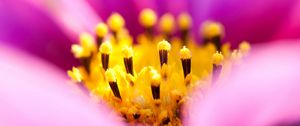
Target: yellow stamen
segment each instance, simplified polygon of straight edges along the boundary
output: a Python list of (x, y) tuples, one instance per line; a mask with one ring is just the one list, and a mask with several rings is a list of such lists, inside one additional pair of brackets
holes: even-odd
[(180, 51), (180, 55), (181, 59), (191, 59), (191, 51), (187, 48), (184, 46), (183, 47)]
[(157, 48), (158, 46), (158, 50), (163, 50), (170, 51), (171, 50), (171, 46), (169, 42), (165, 40), (159, 42)]
[(115, 32), (119, 31), (124, 27), (125, 23), (124, 19), (123, 18), (120, 14), (117, 13), (113, 13), (108, 19), (107, 24), (108, 24), (110, 29)]
[(74, 54), (75, 58), (79, 58), (83, 56), (84, 54), (83, 48), (79, 45), (75, 44), (74, 43), (71, 47), (71, 52)]
[(94, 37), (90, 34), (88, 33), (83, 33), (81, 34), (80, 35), (80, 42), (83, 49), (82, 56), (83, 57), (87, 57), (91, 55), (92, 54), (92, 50), (93, 51), (96, 49)]
[(152, 10), (148, 8), (149, 9), (146, 9), (142, 10), (142, 11), (139, 16), (139, 21), (141, 25), (147, 28), (153, 27), (156, 23), (157, 21), (157, 17), (156, 13)]
[(159, 23), (161, 31), (168, 34), (172, 32), (174, 28), (175, 24), (175, 21), (173, 15), (172, 15), (168, 13), (167, 13), (163, 15), (160, 20), (160, 25)]
[(125, 46), (122, 51), (124, 58), (129, 58), (133, 57), (133, 51), (131, 47)]
[(75, 67), (73, 67), (71, 72), (71, 70), (68, 70), (67, 75), (68, 73), (68, 75), (73, 81), (77, 82), (81, 82), (83, 77), (82, 76), (79, 69)]
[(105, 42), (101, 44), (100, 48), (100, 52), (104, 54), (111, 54), (112, 50), (112, 46), (110, 42)]
[(160, 88), (161, 78), (160, 74), (159, 74), (155, 72), (152, 76), (150, 82), (151, 80), (151, 87), (152, 95), (153, 99), (160, 99)]
[(189, 29), (192, 25), (192, 20), (189, 14), (185, 12), (183, 13), (182, 13), (179, 15), (177, 21), (178, 19), (178, 24), (180, 29), (185, 30)]
[(249, 54), (247, 53), (249, 52), (251, 48), (250, 44), (246, 41), (243, 41), (243, 42), (239, 44), (239, 49), (243, 55)]
[(224, 59), (223, 55), (219, 52), (216, 52), (213, 56), (213, 64), (217, 65), (221, 65)]
[(84, 33), (80, 34), (80, 42), (83, 48), (83, 49), (88, 50), (92, 50), (93, 49), (95, 45), (94, 46), (95, 42), (94, 38), (91, 34), (87, 33)]
[(155, 74), (151, 77), (151, 85), (155, 86), (159, 86), (161, 82), (161, 76), (157, 73)]
[(108, 30), (107, 25), (101, 22), (102, 23), (99, 23), (96, 27), (96, 33), (98, 36), (99, 37), (103, 38), (106, 34), (107, 36)]
[(109, 67), (105, 73), (106, 78), (108, 82), (116, 82), (116, 75), (114, 70), (110, 68)]
[(205, 22), (204, 22), (200, 30), (201, 30), (201, 33), (204, 38), (212, 38), (218, 36), (223, 37), (224, 35), (224, 30), (223, 25), (217, 22), (209, 21)]

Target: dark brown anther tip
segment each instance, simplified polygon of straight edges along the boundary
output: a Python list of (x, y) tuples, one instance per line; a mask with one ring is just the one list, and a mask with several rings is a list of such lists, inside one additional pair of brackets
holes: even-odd
[(133, 76), (134, 76), (133, 67), (133, 61), (132, 57), (128, 57), (130, 58), (124, 58), (124, 63), (126, 70), (127, 73), (132, 75)]
[(108, 69), (109, 61), (109, 54), (106, 54), (102, 53), (101, 56), (101, 60), (103, 69), (106, 71)]
[(121, 100), (122, 100), (118, 87), (117, 82), (109, 82), (109, 84), (113, 92), (114, 96), (120, 99)]

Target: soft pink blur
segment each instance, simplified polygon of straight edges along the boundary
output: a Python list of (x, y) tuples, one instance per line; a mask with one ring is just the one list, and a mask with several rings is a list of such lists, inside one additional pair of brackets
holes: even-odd
[(18, 126), (22, 125), (35, 126), (54, 126), (52, 125), (61, 126), (84, 126), (117, 125), (121, 125), (121, 121), (117, 121), (117, 117), (104, 105), (97, 105), (75, 85), (67, 81), (66, 72), (59, 69), (39, 59), (27, 55), (18, 51), (2, 45), (0, 45), (0, 90), (0, 126)]
[(94, 33), (95, 26), (101, 21), (100, 17), (95, 13), (93, 9), (89, 6), (87, 2), (83, 0), (28, 0), (28, 2), (36, 7), (40, 10), (47, 14), (63, 29), (60, 29), (74, 41), (78, 41), (78, 35), (83, 32), (87, 32)]
[(297, 41), (298, 44), (292, 44), (288, 41), (281, 41), (281, 44), (269, 45), (263, 45), (253, 50), (251, 56), (246, 59), (245, 64), (241, 66), (234, 72), (232, 76), (217, 85), (219, 86), (214, 87), (206, 94), (204, 99), (194, 99), (190, 105), (190, 114), (187, 120), (185, 120), (188, 125), (219, 126), (250, 126), (273, 125), (283, 125), (300, 123), (300, 65), (300, 41)]

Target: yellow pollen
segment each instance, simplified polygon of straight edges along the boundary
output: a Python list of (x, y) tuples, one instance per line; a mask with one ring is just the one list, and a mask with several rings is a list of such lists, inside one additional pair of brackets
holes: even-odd
[(246, 55), (250, 50), (251, 48), (250, 44), (246, 41), (243, 41), (243, 42), (239, 44), (239, 50), (240, 50), (242, 54)]
[(159, 23), (162, 32), (167, 33), (171, 33), (173, 31), (175, 24), (175, 20), (173, 16), (174, 15), (172, 15), (168, 13), (167, 13), (163, 15), (160, 20), (160, 25)]
[(215, 52), (217, 53), (213, 54), (213, 64), (217, 65), (221, 65), (224, 59), (223, 55), (219, 52)]
[(185, 12), (183, 13), (181, 13), (178, 17), (178, 24), (180, 29), (186, 30), (190, 28), (192, 24), (192, 20), (189, 14)]
[(201, 33), (204, 38), (210, 38), (218, 36), (223, 37), (224, 35), (224, 30), (223, 25), (217, 22), (209, 21), (205, 21), (207, 22), (204, 22), (200, 30), (201, 30)]
[(109, 67), (105, 73), (106, 78), (108, 82), (116, 82), (116, 75), (114, 70), (110, 68)]
[(84, 53), (83, 49), (80, 45), (74, 44), (71, 46), (71, 52), (74, 54), (75, 58), (81, 58), (82, 57)]
[(96, 27), (96, 33), (98, 36), (103, 38), (106, 34), (107, 36), (108, 30), (107, 25), (103, 23), (99, 23)]
[(131, 47), (125, 46), (122, 51), (124, 58), (129, 58), (133, 57), (133, 51)]
[(112, 46), (111, 43), (106, 41), (107, 42), (102, 43), (100, 47), (100, 52), (104, 54), (111, 54), (112, 50)]
[(93, 50), (95, 42), (94, 38), (91, 34), (87, 33), (84, 33), (80, 34), (80, 40), (81, 46), (82, 46), (84, 51), (89, 51)]
[(161, 82), (161, 76), (160, 75), (156, 73), (157, 74), (154, 74), (151, 78), (151, 85), (155, 86), (159, 86)]
[(142, 11), (139, 16), (139, 21), (141, 25), (147, 28), (152, 27), (154, 26), (157, 21), (157, 16), (155, 12), (151, 9), (147, 8), (149, 9), (146, 9), (142, 10)]
[(191, 51), (187, 48), (184, 46), (183, 47), (180, 51), (180, 55), (181, 59), (191, 59)]
[(120, 14), (117, 13), (113, 13), (108, 19), (107, 23), (109, 27), (111, 30), (116, 32), (119, 31), (124, 27), (125, 23), (124, 19), (123, 18)]
[(68, 70), (67, 75), (68, 73), (68, 75), (73, 81), (77, 82), (81, 82), (82, 80), (82, 76), (79, 69), (75, 67), (73, 67), (71, 72), (71, 70)]
[(171, 46), (169, 42), (165, 40), (164, 40), (160, 42), (159, 41), (157, 48), (158, 46), (158, 50), (163, 50), (170, 51), (171, 50)]

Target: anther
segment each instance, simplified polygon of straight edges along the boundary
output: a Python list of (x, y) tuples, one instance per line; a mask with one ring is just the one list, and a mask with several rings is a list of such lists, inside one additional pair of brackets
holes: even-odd
[(158, 73), (154, 73), (151, 78), (151, 88), (153, 99), (156, 99), (154, 100), (159, 99), (160, 99), (160, 91), (161, 77)]
[(112, 51), (112, 47), (110, 42), (105, 42), (101, 44), (100, 48), (101, 58), (102, 66), (105, 71), (108, 69), (109, 61), (109, 55), (110, 55)]
[(179, 15), (177, 21), (178, 19), (178, 24), (181, 34), (181, 38), (184, 46), (185, 44), (186, 46), (186, 43), (188, 40), (190, 27), (192, 26), (192, 20), (189, 14), (185, 12), (184, 12)]
[(212, 79), (212, 83), (214, 84), (219, 77), (222, 70), (222, 63), (224, 59), (223, 55), (221, 53), (217, 52), (213, 55), (213, 64)]
[(107, 25), (101, 22), (102, 23), (99, 23), (96, 27), (97, 41), (97, 48), (99, 48), (101, 44), (102, 43), (105, 36), (107, 35), (108, 31)]
[(168, 62), (168, 56), (170, 49), (171, 51), (171, 47), (170, 43), (164, 40), (158, 43), (158, 48), (160, 60), (161, 67), (164, 65), (162, 64), (167, 64)]
[(239, 44), (239, 49), (243, 55), (247, 55), (251, 48), (250, 44), (246, 41), (244, 41)]
[[(82, 52), (80, 58), (81, 64), (83, 65), (87, 72), (88, 74), (90, 71), (90, 65), (93, 51), (95, 47), (94, 42), (95, 44), (94, 39), (92, 35), (88, 33), (84, 33), (80, 35), (80, 42), (82, 50)], [(73, 50), (73, 47), (72, 48)]]
[(109, 68), (110, 69), (107, 69), (106, 73), (105, 71), (106, 78), (115, 97), (120, 98), (118, 99), (122, 99), (121, 97), (117, 83), (117, 81), (115, 73), (113, 69)]
[(144, 27), (146, 31), (146, 35), (151, 39), (153, 38), (153, 28), (157, 21), (157, 16), (155, 12), (151, 9), (147, 8), (147, 9), (142, 10), (139, 16), (139, 20), (140, 24)]
[(174, 15), (172, 15), (168, 13), (164, 14), (161, 18), (159, 23), (161, 31), (164, 33), (166, 39), (170, 41), (172, 30), (173, 32), (175, 24), (175, 20), (173, 16)]
[(73, 67), (72, 70), (68, 70), (67, 75), (68, 73), (68, 75), (73, 81), (77, 82), (81, 82), (83, 77), (82, 76), (79, 69), (75, 67)]
[(208, 22), (204, 22), (201, 28), (201, 33), (204, 39), (204, 44), (207, 44), (209, 42), (213, 42), (213, 43), (215, 46), (217, 50), (217, 51), (221, 51), (221, 38), (224, 37), (224, 29), (222, 24), (221, 23), (210, 21), (206, 21)]
[(187, 48), (184, 46), (180, 51), (180, 56), (183, 70), (184, 74), (184, 78), (186, 78), (187, 75), (191, 73), (191, 51)]
[(133, 51), (131, 47), (125, 47), (124, 49), (123, 47), (122, 53), (123, 51), (124, 63), (126, 70), (127, 73), (132, 75), (133, 76), (134, 76), (133, 65)]
[(118, 13), (113, 13), (108, 19), (107, 23), (112, 32), (115, 38), (117, 36), (117, 32), (118, 32), (124, 27), (125, 23), (125, 22), (122, 16)]

